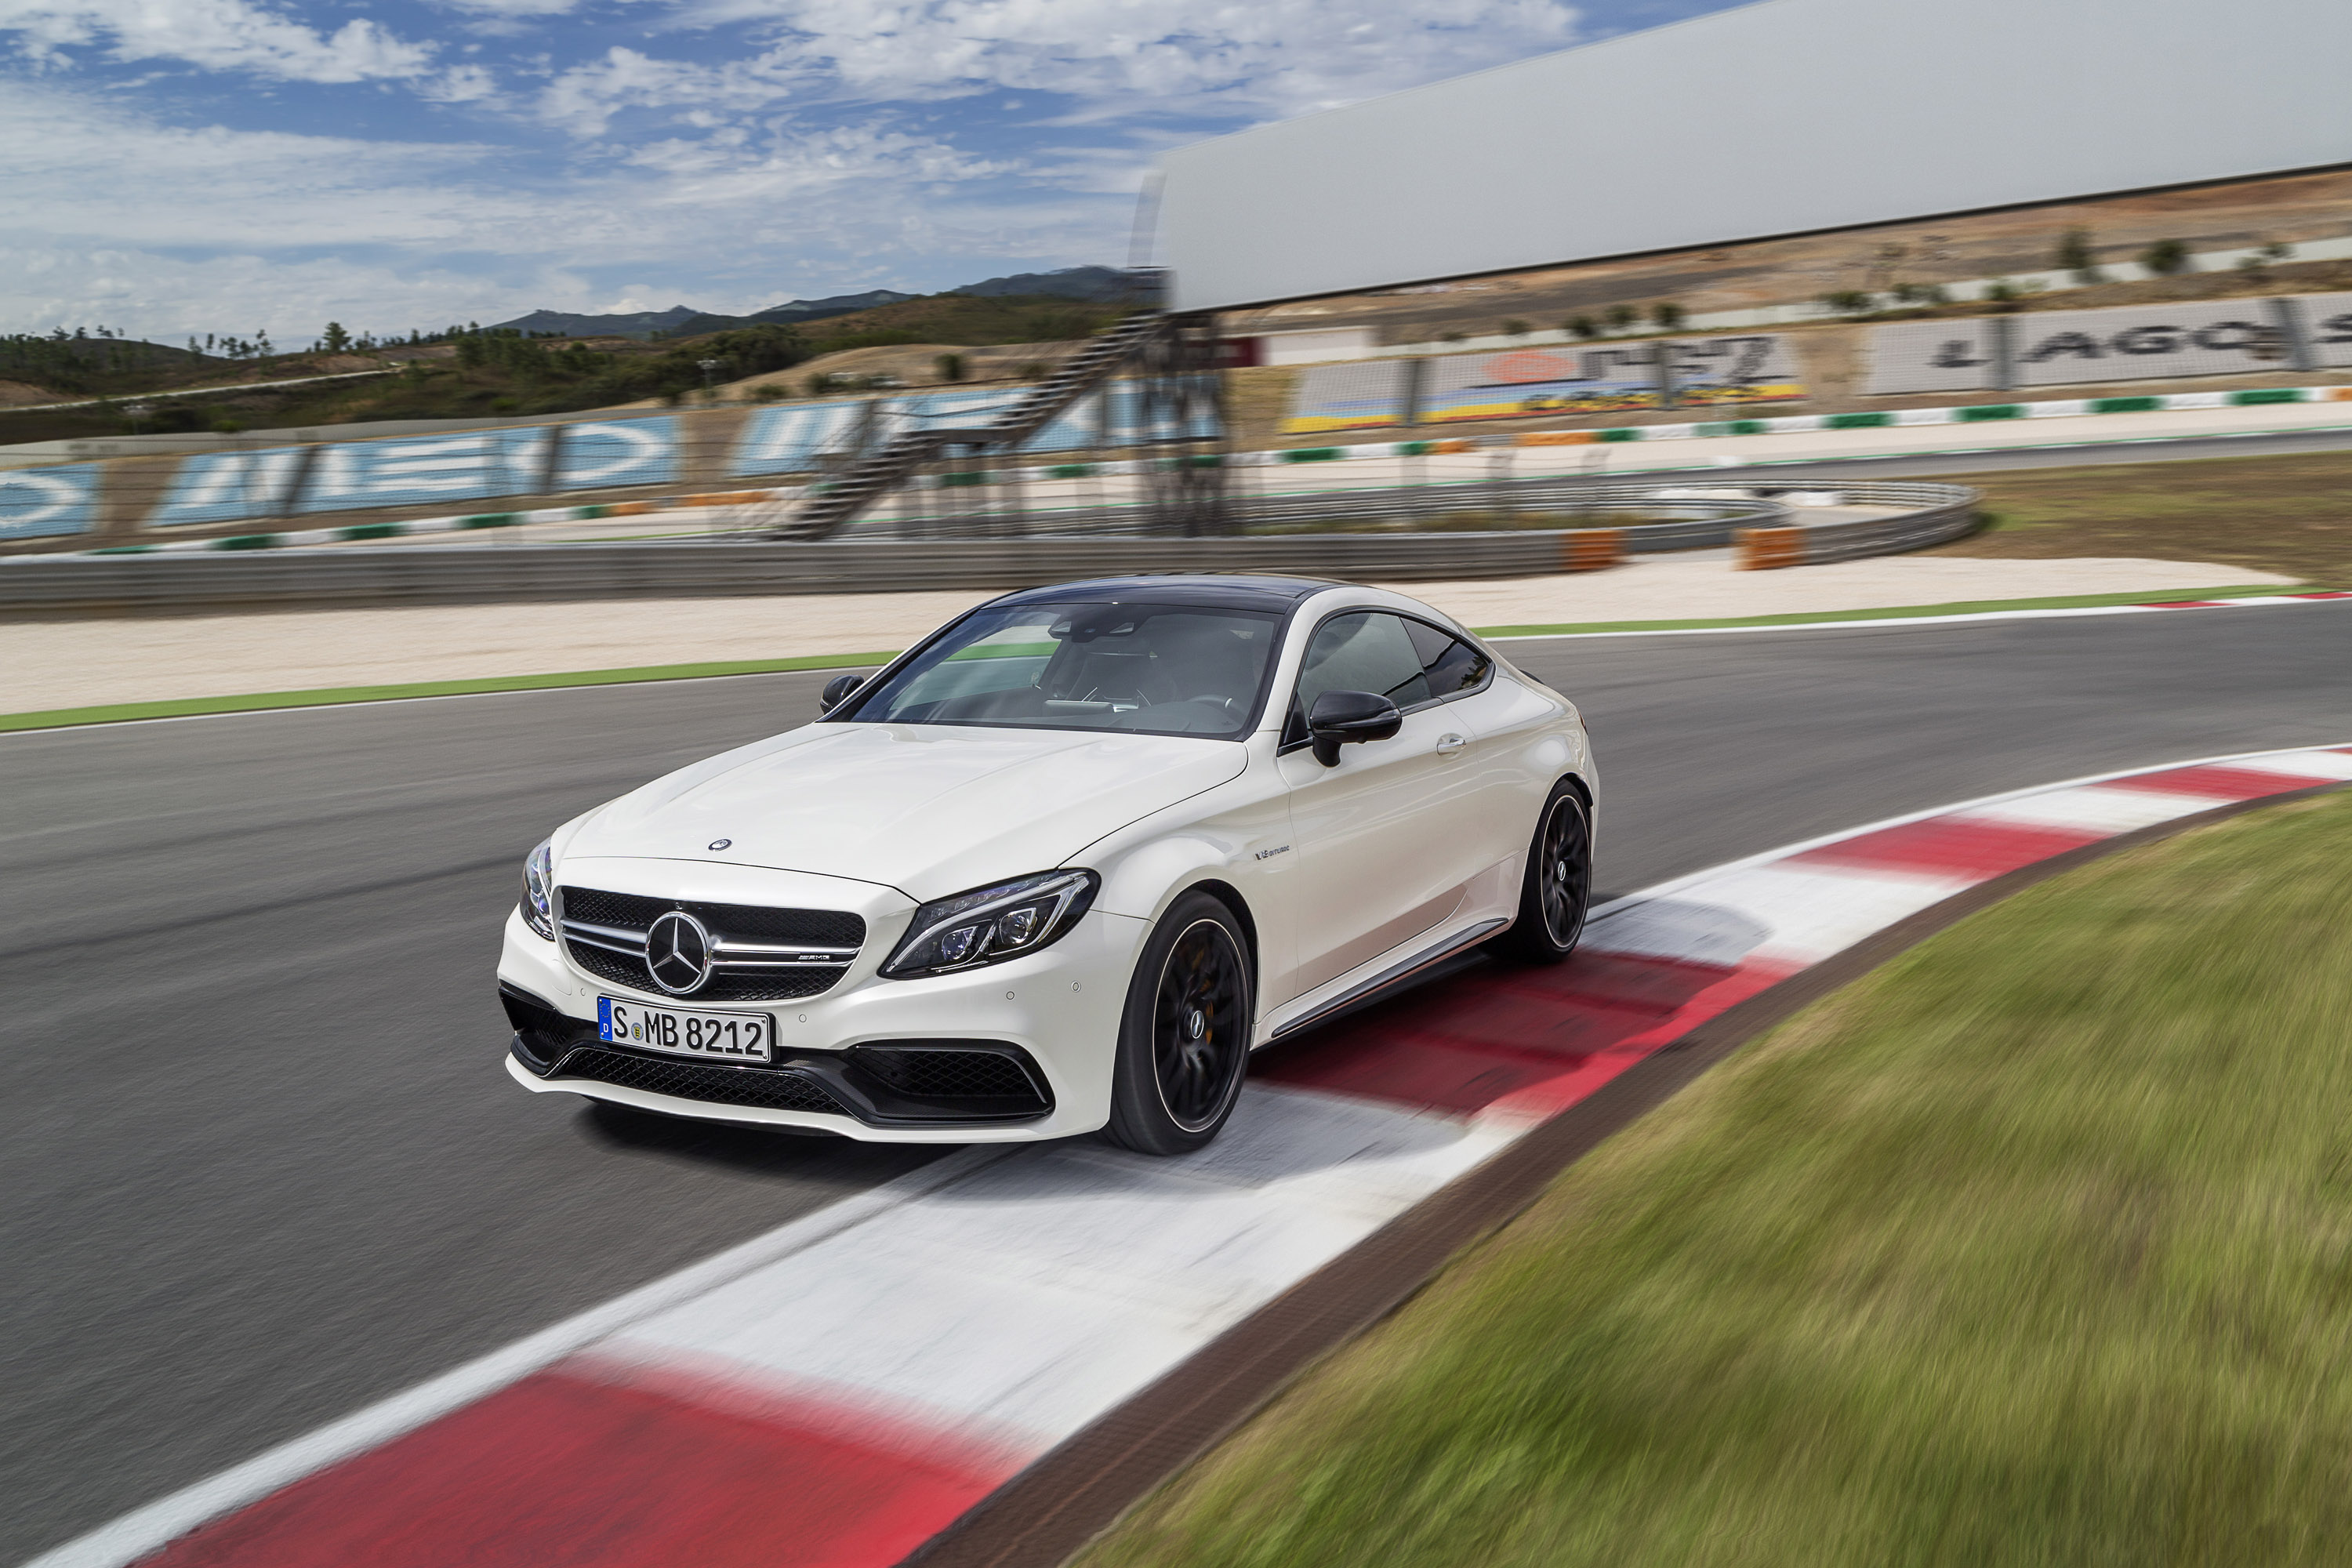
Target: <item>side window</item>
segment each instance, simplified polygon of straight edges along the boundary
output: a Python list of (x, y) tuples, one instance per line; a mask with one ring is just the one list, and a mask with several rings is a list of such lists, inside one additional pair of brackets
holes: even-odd
[(1439, 700), (1475, 689), (1486, 680), (1493, 661), (1475, 647), (1424, 623), (1409, 621), (1404, 624), (1423, 668), (1423, 679), (1432, 698)]
[(1338, 616), (1318, 627), (1302, 660), (1297, 689), (1297, 711), (1303, 717), (1320, 695), (1332, 690), (1369, 691), (1384, 695), (1402, 709), (1428, 700), (1429, 695), (1421, 658), (1407, 629), (1409, 624), (1397, 616), (1376, 612), (1359, 612)]

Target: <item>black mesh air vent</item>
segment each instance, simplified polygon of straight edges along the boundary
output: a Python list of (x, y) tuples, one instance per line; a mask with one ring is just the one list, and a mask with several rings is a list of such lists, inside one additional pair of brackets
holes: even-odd
[(1038, 1092), (1018, 1061), (995, 1050), (928, 1048), (913, 1046), (860, 1046), (851, 1050), (851, 1059), (897, 1092), (920, 1098), (1011, 1097), (1035, 1099)]
[(689, 1062), (672, 1062), (588, 1047), (572, 1053), (563, 1062), (560, 1077), (583, 1078), (646, 1091), (710, 1103), (844, 1115), (844, 1109), (811, 1076), (795, 1070), (722, 1067)]

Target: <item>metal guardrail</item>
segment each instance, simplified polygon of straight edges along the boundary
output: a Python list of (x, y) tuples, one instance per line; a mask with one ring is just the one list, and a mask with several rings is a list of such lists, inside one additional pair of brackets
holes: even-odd
[[(1169, 572), (1265, 572), (1387, 582), (1541, 575), (1567, 570), (1574, 531), (1517, 530), (1471, 532), (1316, 533), (1204, 537), (1035, 536), (998, 539), (840, 540), (806, 542), (678, 542), (331, 548), (277, 552), (25, 558), (0, 565), (0, 615), (119, 615), (288, 606), (322, 607), (1009, 588), (1097, 576)], [(1858, 504), (1928, 504), (1913, 516), (1817, 526), (1829, 560), (1905, 548), (1949, 537), (1963, 528), (1976, 494), (1950, 486), (1881, 485), (1842, 492)], [(1670, 549), (1727, 542), (1736, 523), (1786, 522), (1787, 509), (1769, 502), (1722, 503), (1717, 514), (1622, 530), (1625, 548)]]
[(1981, 493), (1965, 487), (1928, 483), (1879, 482), (1844, 485), (1836, 492), (1843, 505), (1904, 509), (1886, 517), (1798, 524), (1803, 529), (1803, 563), (1817, 564), (1922, 549), (1957, 539), (1974, 528)]
[[(1564, 527), (1615, 526), (1601, 518), (1637, 510), (1660, 521), (1626, 530), (1626, 547), (1635, 552), (1729, 545), (1741, 529), (1783, 525), (1789, 518), (1781, 503), (1748, 488), (1710, 494), (1706, 488), (1629, 485), (1598, 486), (1580, 482), (1571, 475), (1496, 480), (1463, 480), (1376, 489), (1230, 497), (1229, 513), (1244, 538), (1339, 521), (1404, 525), (1468, 513), (1497, 519), (1559, 518)], [(1034, 536), (1128, 537), (1155, 531), (1155, 510), (1142, 502), (1122, 502), (1002, 514), (977, 510), (882, 521), (839, 537), (907, 541), (1004, 533)], [(1503, 521), (1505, 529), (1525, 528), (1523, 521)]]

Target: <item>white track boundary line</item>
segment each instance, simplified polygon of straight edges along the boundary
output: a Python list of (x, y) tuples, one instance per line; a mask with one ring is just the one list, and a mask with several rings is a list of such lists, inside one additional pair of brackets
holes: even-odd
[(956, 1180), (1024, 1146), (972, 1145), (861, 1194), (854, 1194), (363, 1408), (164, 1497), (29, 1561), (24, 1568), (121, 1568), (205, 1523), (349, 1458), (369, 1451), (538, 1372), (617, 1331), (835, 1236)]
[[(34, 1559), (24, 1568), (122, 1568), (212, 1520), (261, 1499), (309, 1475), (385, 1443), (542, 1369), (599, 1339), (872, 1219), (1027, 1146), (1006, 1144), (967, 1148), (653, 1282), (174, 1492)], [(2347, 744), (2341, 740), (2205, 756), (2092, 773), (1953, 802), (1822, 835), (1698, 870), (1611, 900), (1590, 912), (1593, 921), (1661, 900), (1700, 881), (1772, 863), (1821, 847), (1911, 823), (2116, 780), (2179, 769), (2296, 755)]]

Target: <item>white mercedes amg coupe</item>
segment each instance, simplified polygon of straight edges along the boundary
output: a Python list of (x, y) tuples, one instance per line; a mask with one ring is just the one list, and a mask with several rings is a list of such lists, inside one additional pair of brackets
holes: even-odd
[(521, 1085), (680, 1115), (906, 1142), (1044, 1140), (1095, 1131), (1138, 1152), (1177, 1154), (1213, 1139), (1236, 1102), (1249, 1056), (1481, 942), (1518, 962), (1559, 962), (1578, 941), (1589, 897), (1595, 770), (1578, 710), (1428, 605), (1378, 589), (1284, 577), (1171, 575), (1093, 581), (1009, 594), (964, 615), (868, 679), (835, 679), (817, 721), (674, 772), (566, 824), (530, 855), (499, 966), (500, 997), (515, 1031), (507, 1068)]

